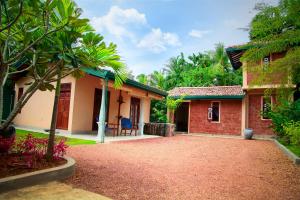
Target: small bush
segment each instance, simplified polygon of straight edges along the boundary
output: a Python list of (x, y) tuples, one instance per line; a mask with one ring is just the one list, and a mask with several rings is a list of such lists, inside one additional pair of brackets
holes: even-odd
[[(26, 164), (28, 168), (34, 168), (37, 164), (37, 162), (43, 162), (47, 151), (48, 139), (40, 138), (36, 138), (34, 137), (30, 134), (28, 134), (26, 138), (18, 143), (19, 144), (15, 144), (15, 151), (21, 155), (21, 159)], [(57, 160), (64, 156), (66, 152), (66, 150), (68, 146), (66, 145), (64, 140), (61, 140), (60, 142), (54, 145), (54, 147), (53, 158)]]
[(299, 145), (300, 147), (300, 121), (296, 122), (292, 121), (293, 122), (287, 122), (289, 123), (285, 124), (283, 128), (286, 136), (289, 138), (291, 144), (295, 145)]
[(271, 126), (275, 133), (280, 137), (284, 137), (286, 136), (284, 128), (289, 122), (296, 121), (294, 122), (300, 121), (300, 100), (293, 102), (283, 101), (279, 102), (273, 109), (272, 111), (268, 113), (268, 115), (272, 120), (272, 126)]
[(8, 138), (6, 138), (0, 135), (0, 154), (3, 153), (8, 153), (9, 151), (13, 145), (15, 141), (15, 136)]

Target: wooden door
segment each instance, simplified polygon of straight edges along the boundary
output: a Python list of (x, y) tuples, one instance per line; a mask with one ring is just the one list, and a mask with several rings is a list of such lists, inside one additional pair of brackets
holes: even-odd
[(132, 123), (132, 125), (137, 126), (138, 126), (140, 113), (140, 99), (138, 98), (132, 97), (131, 99), (130, 114), (130, 119)]
[[(99, 115), (101, 106), (102, 96), (102, 89), (95, 88), (94, 97), (94, 102), (93, 115), (92, 130), (96, 130), (98, 129), (98, 125), (97, 123), (99, 120)], [(106, 119), (105, 121), (108, 122), (109, 111), (110, 93), (108, 90), (107, 101)]]
[(57, 119), (56, 128), (59, 129), (67, 130), (68, 128), (69, 113), (70, 107), (70, 103), (71, 87), (71, 83), (64, 83), (62, 84), (61, 85), (61, 90), (58, 105), (58, 110)]

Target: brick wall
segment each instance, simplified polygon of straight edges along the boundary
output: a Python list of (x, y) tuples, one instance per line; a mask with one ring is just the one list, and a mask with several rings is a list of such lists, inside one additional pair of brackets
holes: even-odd
[(272, 130), (268, 127), (271, 125), (271, 120), (263, 120), (261, 117), (261, 99), (263, 95), (264, 94), (250, 94), (249, 97), (249, 112), (248, 127), (253, 129), (254, 133), (255, 134), (268, 135), (272, 135), (274, 134)]
[(220, 134), (241, 135), (241, 122), (242, 104), (242, 100), (220, 100), (220, 123), (215, 123), (211, 122), (207, 119), (208, 109), (211, 105), (211, 100), (201, 100), (197, 101), (192, 101), (190, 105), (190, 133), (203, 133)]

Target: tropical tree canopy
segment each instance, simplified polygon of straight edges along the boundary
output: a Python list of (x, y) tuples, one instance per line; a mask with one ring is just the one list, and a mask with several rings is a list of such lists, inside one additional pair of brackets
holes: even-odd
[(242, 84), (242, 77), (241, 70), (234, 70), (230, 64), (229, 60), (225, 51), (223, 44), (217, 44), (215, 50), (210, 52), (193, 54), (186, 57), (182, 52), (179, 56), (170, 58), (169, 62), (166, 66), (162, 72), (158, 71), (154, 71), (153, 73), (148, 76), (144, 74), (137, 76), (137, 80), (145, 84), (150, 84), (151, 86), (166, 90), (169, 90), (175, 87), (182, 87), (222, 85), (237, 85)]
[(58, 73), (62, 73), (61, 78), (71, 74), (79, 76), (83, 73), (78, 70), (82, 67), (92, 67), (96, 68), (106, 66), (111, 67), (112, 70), (116, 72), (116, 85), (120, 85), (126, 76), (125, 66), (117, 52), (116, 45), (112, 44), (106, 45), (103, 40), (103, 37), (95, 33), (89, 24), (87, 19), (81, 18), (81, 11), (72, 0), (9, 0), (7, 1), (0, 1), (1, 14), (0, 27), (0, 105), (0, 116), (2, 119), (3, 95), (3, 87), (10, 76), (20, 73), (27, 73), (25, 74), (33, 79), (28, 85), (27, 89), (16, 104), (9, 116), (5, 121), (1, 122), (1, 129), (6, 128), (20, 110), (37, 90), (50, 90), (55, 88), (51, 83), (57, 81)]
[[(176, 57), (170, 58), (169, 62), (166, 66), (163, 71), (155, 71), (148, 76), (144, 74), (137, 76), (137, 80), (142, 83), (165, 90), (170, 90), (176, 87), (189, 87), (221, 85), (242, 85), (242, 74), (241, 70), (234, 70), (231, 65), (224, 49), (224, 45), (220, 43), (216, 45), (215, 51), (193, 54), (186, 57), (183, 53)], [(156, 101), (152, 101), (151, 106), (151, 121), (161, 122), (165, 122), (166, 120), (167, 109), (172, 101), (173, 100)]]
[(148, 85), (148, 79), (147, 75), (143, 74), (141, 74), (136, 77), (137, 81), (146, 85)]

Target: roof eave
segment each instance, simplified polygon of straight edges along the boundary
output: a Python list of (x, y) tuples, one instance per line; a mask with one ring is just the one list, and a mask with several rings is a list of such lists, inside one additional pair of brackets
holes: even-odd
[[(184, 97), (184, 100), (212, 100), (217, 99), (221, 100), (224, 99), (222, 100), (231, 99), (241, 100), (243, 99), (245, 95), (208, 95), (204, 96), (196, 95), (189, 95)], [(178, 99), (181, 97), (179, 96), (169, 96), (172, 98)]]
[[(126, 79), (124, 83), (131, 86), (148, 91), (161, 96), (165, 97), (169, 94), (168, 93), (162, 90), (152, 87), (145, 85), (136, 81), (130, 79)], [(83, 68), (82, 70), (86, 73), (90, 75), (105, 79), (113, 80), (113, 81), (115, 80), (115, 76), (113, 72), (105, 70), (99, 70), (87, 68)]]

